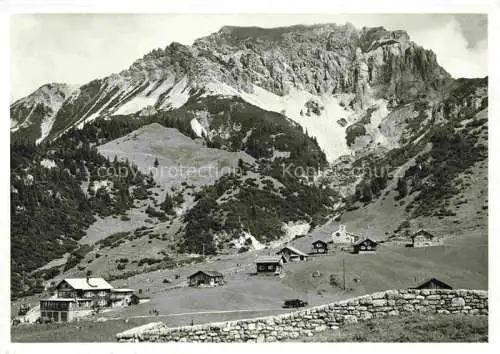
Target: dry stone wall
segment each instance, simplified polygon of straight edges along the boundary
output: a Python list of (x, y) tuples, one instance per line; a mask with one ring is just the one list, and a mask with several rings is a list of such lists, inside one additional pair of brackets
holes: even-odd
[(117, 334), (117, 341), (122, 342), (136, 342), (140, 341), (151, 342), (271, 342), (297, 338), (301, 336), (312, 336), (316, 333), (337, 328), (345, 324), (377, 318), (403, 315), (415, 312), (424, 313), (479, 315), (488, 315), (488, 291), (476, 290), (410, 290), (390, 290), (363, 296), (351, 299), (274, 316), (171, 328), (160, 322), (148, 324)]

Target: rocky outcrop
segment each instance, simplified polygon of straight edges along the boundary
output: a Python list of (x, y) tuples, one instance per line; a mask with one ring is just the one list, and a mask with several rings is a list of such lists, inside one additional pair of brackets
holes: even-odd
[[(253, 93), (256, 86), (278, 95), (285, 95), (293, 89), (316, 95), (332, 95), (340, 93), (355, 94), (351, 106), (363, 109), (370, 105), (374, 99), (385, 98), (396, 104), (413, 98), (430, 90), (437, 90), (451, 78), (437, 63), (435, 55), (412, 42), (405, 31), (388, 31), (380, 27), (357, 29), (350, 24), (343, 25), (328, 24), (265, 29), (254, 27), (223, 27), (220, 31), (195, 41), (191, 47), (174, 42), (164, 49), (156, 49), (135, 62), (128, 69), (82, 86), (72, 99), (68, 99), (68, 94), (62, 94), (57, 108), (50, 111), (52, 122), (45, 133), (37, 137), (42, 140), (46, 137), (56, 137), (73, 126), (79, 126), (100, 116), (137, 113), (149, 106), (156, 111), (175, 109), (181, 106), (194, 94), (202, 92), (215, 95), (230, 92)], [(30, 109), (21, 99), (11, 107), (12, 129), (26, 129), (32, 124), (39, 126), (39, 122), (28, 121)]]
[(308, 309), (275, 316), (251, 319), (222, 322), (174, 328), (168, 328), (165, 324), (156, 323), (139, 327), (117, 334), (117, 341), (122, 342), (261, 342), (268, 342), (281, 341), (306, 336), (313, 336), (317, 333), (337, 328), (342, 325), (370, 319), (404, 315), (415, 312), (433, 314), (488, 315), (488, 291), (474, 290), (389, 290), (335, 303), (315, 307)]

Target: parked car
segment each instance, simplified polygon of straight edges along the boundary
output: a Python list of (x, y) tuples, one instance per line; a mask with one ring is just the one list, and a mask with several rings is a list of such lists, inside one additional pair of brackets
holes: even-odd
[(308, 305), (308, 303), (302, 300), (298, 299), (287, 299), (289, 300), (285, 300), (283, 307), (284, 308), (293, 308), (304, 307)]

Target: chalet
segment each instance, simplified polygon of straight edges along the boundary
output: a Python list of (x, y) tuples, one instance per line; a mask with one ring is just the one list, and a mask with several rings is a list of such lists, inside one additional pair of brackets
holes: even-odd
[(317, 240), (313, 242), (312, 245), (314, 252), (318, 254), (319, 253), (324, 254), (328, 252), (328, 243), (324, 241), (320, 240)]
[(360, 254), (365, 254), (374, 253), (376, 252), (376, 248), (378, 243), (369, 238), (365, 238), (365, 239), (359, 241), (353, 244), (353, 253)]
[(420, 229), (410, 236), (412, 240), (411, 246), (415, 248), (427, 247), (432, 246), (437, 246), (442, 244), (442, 239), (423, 229)]
[(113, 288), (109, 283), (102, 278), (88, 278), (68, 278), (61, 281), (56, 287), (57, 298), (83, 298), (92, 300), (92, 305), (96, 307), (108, 307), (110, 295)]
[(282, 256), (285, 263), (291, 261), (306, 261), (308, 256), (308, 255), (301, 251), (291, 246), (286, 246), (276, 253), (276, 254)]
[(257, 273), (270, 273), (272, 272), (276, 274), (280, 274), (282, 270), (284, 261), (283, 257), (277, 256), (261, 256), (256, 259), (255, 264), (256, 262)]
[(40, 316), (43, 318), (49, 318), (56, 322), (70, 322), (80, 317), (87, 316), (93, 313), (96, 309), (110, 307), (124, 306), (129, 304), (133, 291), (132, 289), (116, 289), (102, 278), (67, 278), (63, 280), (56, 285), (56, 292), (53, 298), (40, 300)]
[(451, 286), (435, 278), (431, 278), (413, 288), (416, 289), (446, 289), (451, 290), (452, 288)]
[(332, 233), (332, 242), (335, 244), (353, 244), (358, 241), (362, 238), (362, 235), (353, 233), (346, 230), (346, 226), (344, 225), (339, 225), (338, 229)]
[(224, 278), (222, 274), (216, 271), (206, 271), (200, 270), (195, 273), (189, 276), (188, 279), (189, 286), (194, 286), (213, 287), (224, 284)]

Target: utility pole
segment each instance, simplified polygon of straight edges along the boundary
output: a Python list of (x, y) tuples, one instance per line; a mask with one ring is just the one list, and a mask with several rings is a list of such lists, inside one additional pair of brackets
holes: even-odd
[(203, 251), (202, 255), (204, 259), (205, 256), (205, 243), (203, 243), (202, 246), (202, 253)]
[(346, 289), (346, 281), (345, 266), (345, 260), (343, 257), (343, 288), (345, 292)]

